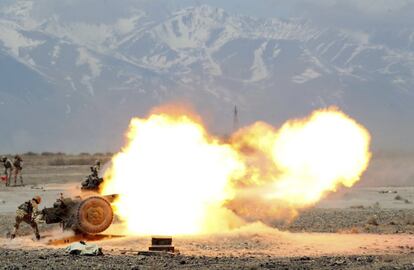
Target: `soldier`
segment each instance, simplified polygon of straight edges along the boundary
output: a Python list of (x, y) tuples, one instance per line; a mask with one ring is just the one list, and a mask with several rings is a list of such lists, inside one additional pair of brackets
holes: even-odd
[(23, 180), (22, 173), (23, 161), (21, 157), (22, 156), (16, 155), (14, 158), (13, 164), (14, 166), (14, 185), (16, 185), (17, 179), (19, 175), (21, 185), (23, 186)]
[(99, 172), (101, 164), (99, 160), (96, 160), (94, 165), (90, 167), (91, 173), (91, 174), (87, 176), (86, 180), (82, 182), (82, 189), (97, 190), (99, 189), (99, 185), (103, 182), (103, 178), (99, 177)]
[(99, 172), (101, 164), (99, 160), (96, 160), (95, 163), (95, 165), (91, 167), (92, 176), (98, 178), (99, 176)]
[(38, 211), (38, 206), (41, 202), (41, 197), (39, 196), (35, 196), (35, 197), (19, 206), (16, 212), (16, 215), (14, 229), (11, 235), (11, 239), (15, 239), (17, 231), (21, 222), (24, 222), (30, 225), (33, 229), (37, 240), (39, 240), (40, 236), (37, 223), (37, 218), (40, 214), (39, 209)]
[(11, 181), (11, 179), (13, 168), (13, 164), (10, 159), (9, 160), (6, 156), (2, 156), (1, 161), (3, 162), (4, 168), (5, 169), (4, 172), (6, 179), (6, 186), (9, 186)]

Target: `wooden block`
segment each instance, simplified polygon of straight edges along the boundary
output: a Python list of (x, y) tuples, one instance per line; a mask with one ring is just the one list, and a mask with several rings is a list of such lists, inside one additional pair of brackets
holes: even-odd
[(140, 251), (136, 254), (138, 255), (145, 256), (174, 256), (175, 254), (171, 252), (167, 252), (161, 251), (163, 252), (157, 251)]
[(151, 251), (159, 251), (170, 252), (174, 252), (174, 246), (168, 245), (156, 245), (154, 246), (150, 246), (149, 249)]
[(164, 246), (168, 245), (172, 245), (172, 237), (168, 236), (153, 236), (151, 242), (152, 246), (156, 246), (160, 245)]

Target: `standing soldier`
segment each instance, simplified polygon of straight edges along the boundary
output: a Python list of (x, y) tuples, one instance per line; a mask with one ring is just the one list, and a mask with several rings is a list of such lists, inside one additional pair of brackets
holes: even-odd
[(94, 166), (91, 167), (91, 171), (93, 176), (97, 178), (99, 177), (99, 172), (101, 164), (99, 160), (96, 160)]
[(10, 159), (9, 160), (6, 156), (2, 156), (1, 161), (3, 162), (4, 168), (5, 169), (4, 172), (6, 179), (6, 186), (9, 186), (11, 181), (11, 179), (13, 168), (13, 164)]
[(17, 210), (16, 213), (15, 223), (13, 231), (11, 235), (11, 239), (14, 239), (16, 236), (16, 234), (21, 222), (24, 222), (30, 225), (33, 229), (37, 240), (39, 240), (40, 236), (37, 223), (37, 217), (38, 217), (40, 213), (38, 209), (38, 206), (41, 202), (41, 198), (40, 196), (36, 196), (29, 201), (28, 201), (20, 205)]
[(14, 158), (13, 164), (14, 166), (14, 185), (16, 185), (17, 179), (19, 175), (21, 185), (23, 186), (23, 180), (22, 173), (23, 161), (20, 155), (16, 155)]

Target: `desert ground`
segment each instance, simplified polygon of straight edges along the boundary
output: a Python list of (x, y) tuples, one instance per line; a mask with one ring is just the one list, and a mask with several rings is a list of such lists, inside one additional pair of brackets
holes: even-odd
[(329, 196), (313, 208), (305, 210), (292, 222), (275, 222), (266, 225), (256, 222), (232, 231), (208, 236), (174, 237), (173, 244), (179, 252), (175, 254), (138, 254), (148, 249), (150, 237), (115, 237), (96, 242), (102, 248), (104, 255), (90, 257), (71, 255), (67, 254), (64, 249), (67, 245), (49, 245), (50, 240), (62, 238), (65, 234), (61, 232), (58, 226), (40, 225), (42, 239), (36, 242), (29, 226), (23, 225), (16, 240), (8, 240), (7, 235), (13, 225), (15, 211), (18, 205), (37, 194), (41, 195), (43, 199), (42, 206), (51, 206), (61, 192), (68, 196), (74, 196), (80, 193), (79, 184), (89, 172), (89, 166), (96, 158), (107, 162), (110, 158), (110, 154), (89, 155), (85, 154), (73, 156), (45, 153), (41, 155), (28, 155), (23, 157), (25, 161), (24, 177), (25, 187), (5, 187), (3, 183), (0, 188), (0, 269), (245, 269), (414, 269), (414, 187), (382, 188), (369, 188), (359, 187), (341, 190)]

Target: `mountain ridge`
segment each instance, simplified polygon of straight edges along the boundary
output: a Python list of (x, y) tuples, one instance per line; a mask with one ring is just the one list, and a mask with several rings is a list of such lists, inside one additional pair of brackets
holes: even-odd
[[(300, 19), (282, 20), (275, 18), (264, 19), (229, 13), (225, 10), (206, 5), (185, 8), (171, 12), (166, 18), (155, 20), (143, 10), (137, 9), (125, 16), (112, 18), (112, 23), (99, 21), (91, 22), (65, 22), (57, 15), (38, 21), (31, 13), (36, 4), (32, 1), (18, 1), (14, 6), (0, 7), (0, 52), (9, 60), (0, 62), (0, 69), (10, 69), (10, 61), (14, 60), (19, 68), (12, 82), (3, 81), (0, 87), (0, 111), (6, 128), (0, 131), (5, 142), (2, 146), (6, 151), (51, 150), (76, 151), (80, 150), (109, 151), (120, 147), (128, 121), (133, 116), (144, 116), (154, 106), (173, 101), (191, 102), (207, 121), (208, 128), (219, 135), (231, 131), (231, 109), (236, 103), (240, 108), (243, 126), (260, 119), (278, 126), (289, 118), (303, 116), (315, 109), (335, 105), (361, 122), (373, 133), (375, 148), (404, 149), (412, 137), (414, 130), (405, 124), (414, 120), (414, 77), (414, 56), (409, 41), (414, 32), (404, 32), (407, 48), (380, 43), (380, 29), (370, 33), (333, 28), (320, 28), (309, 21)], [(13, 128), (15, 121), (4, 116), (16, 107), (24, 106), (43, 117), (36, 106), (54, 109), (47, 117), (53, 125), (40, 120), (36, 127), (24, 129), (34, 146), (29, 143), (21, 144)], [(23, 98), (17, 103), (21, 81), (31, 76), (38, 78), (31, 83), (34, 90), (26, 89), (26, 95), (38, 98), (42, 89), (49, 89), (44, 99), (32, 104)], [(36, 128), (54, 131), (47, 139), (37, 133)], [(18, 120), (24, 128), (27, 121), (22, 115)], [(66, 135), (74, 139), (61, 141)]]

